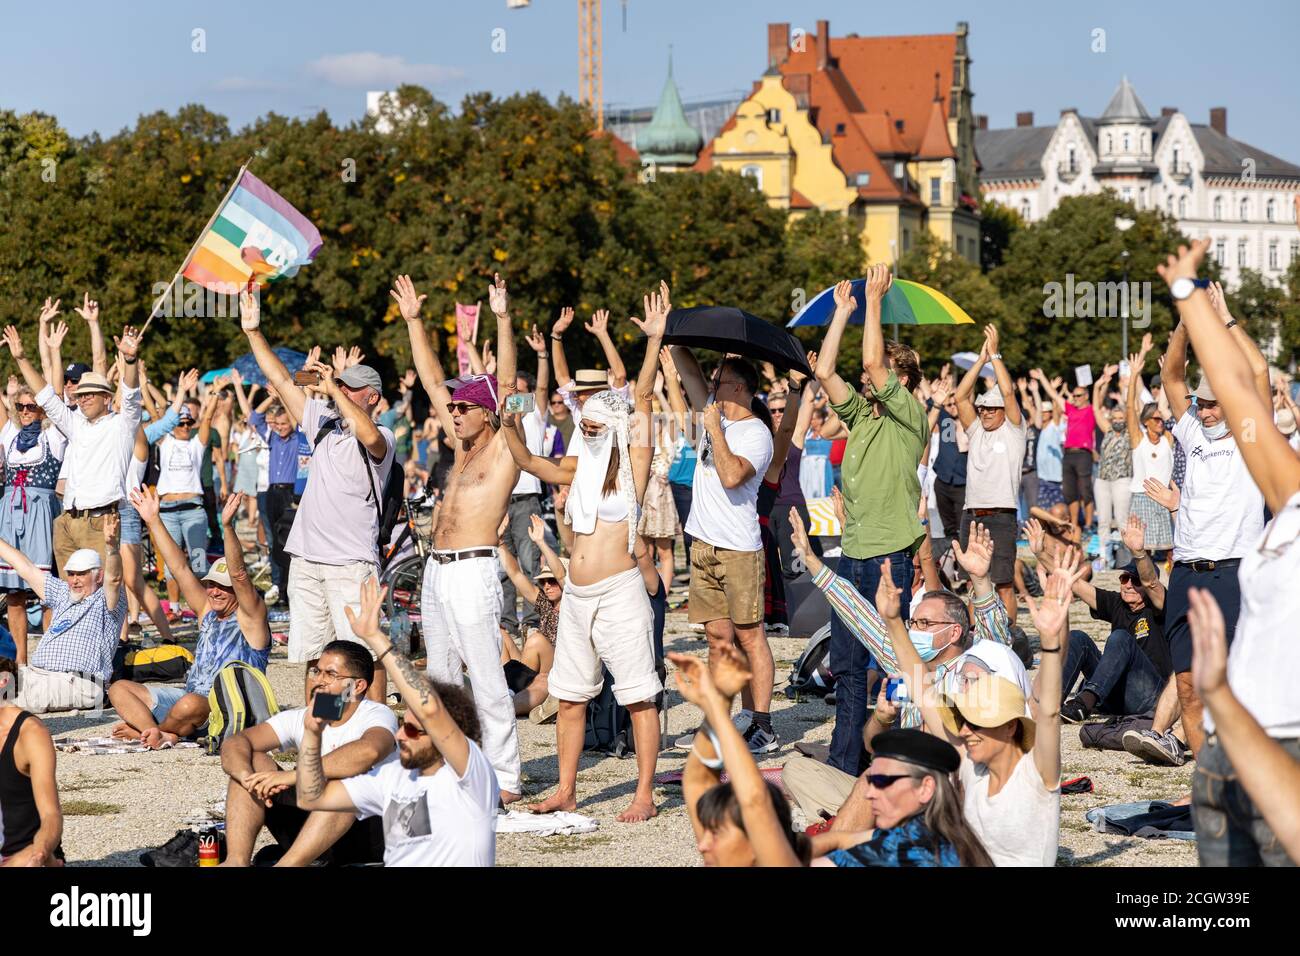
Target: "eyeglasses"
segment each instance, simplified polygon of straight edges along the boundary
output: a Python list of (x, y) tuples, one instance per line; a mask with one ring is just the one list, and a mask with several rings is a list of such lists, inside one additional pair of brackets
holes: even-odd
[(454, 414), (458, 413), (462, 415), (468, 414), (472, 410), (481, 408), (481, 406), (471, 403), (460, 402), (458, 403), (448, 403), (447, 407), (450, 414)]
[(549, 404), (553, 407), (560, 407), (564, 405), (564, 402), (561, 400), (552, 400)]
[(912, 774), (898, 774), (894, 775), (886, 774), (866, 774), (865, 778), (869, 785), (878, 790), (884, 790), (900, 779), (910, 779)]
[(1004, 409), (1000, 407), (988, 406), (983, 406), (977, 409), (978, 414), (982, 415), (987, 414), (993, 414), (997, 412), (1004, 411)]
[(332, 669), (328, 670), (323, 670), (314, 666), (308, 669), (308, 675), (314, 678), (323, 677), (330, 681), (334, 681), (342, 679), (358, 679), (353, 675), (342, 673)]
[(400, 729), (407, 736), (413, 738), (421, 737), (426, 735), (425, 730), (420, 726), (404, 720)]
[(32, 412), (34, 413), (42, 410), (42, 407), (36, 404), (28, 403), (16, 403), (15, 408), (20, 412)]
[(1217, 409), (1220, 403), (1216, 400), (1204, 400), (1198, 398), (1196, 401), (1197, 407), (1203, 409)]
[(79, 402), (90, 398), (98, 396), (107, 398), (109, 393), (101, 391), (91, 391), (93, 392), (80, 393), (75, 396), (75, 401)]
[(912, 618), (905, 622), (907, 627), (913, 629), (920, 629), (927, 630), (931, 627), (942, 626), (949, 626), (955, 623), (950, 621), (935, 621), (917, 618)]

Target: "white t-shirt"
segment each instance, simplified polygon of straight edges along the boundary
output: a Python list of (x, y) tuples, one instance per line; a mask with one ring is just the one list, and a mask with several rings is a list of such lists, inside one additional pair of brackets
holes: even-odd
[[(1300, 493), (1296, 493), (1262, 533), (1259, 543), (1245, 551), (1239, 569), (1240, 613), (1229, 653), (1227, 675), (1231, 690), (1269, 736), (1282, 739), (1300, 737), (1300, 647), (1295, 638), (1296, 606), (1295, 591), (1300, 578)], [(1204, 711), (1204, 722), (1208, 733), (1215, 730), (1208, 708)]]
[(1172, 476), (1173, 464), (1173, 452), (1171, 443), (1162, 436), (1155, 443), (1151, 442), (1144, 429), (1140, 442), (1132, 450), (1133, 477), (1130, 486), (1130, 493), (1135, 494), (1144, 493), (1144, 482), (1146, 478), (1153, 478), (1161, 484), (1167, 487)]
[[(324, 756), (344, 745), (361, 739), (365, 731), (373, 727), (382, 728), (395, 736), (398, 729), (397, 719), (393, 711), (386, 706), (369, 699), (363, 699), (348, 720), (336, 725), (327, 725), (322, 729), (321, 755)], [(267, 724), (275, 731), (282, 749), (299, 749), (303, 737), (307, 707), (278, 712), (268, 720)], [(385, 763), (396, 759), (396, 749), (385, 758)]]
[(1174, 434), (1186, 453), (1186, 471), (1181, 490), (1181, 500), (1174, 531), (1174, 561), (1221, 560), (1244, 557), (1258, 543), (1263, 527), (1263, 497), (1250, 474), (1233, 435), (1212, 442), (1206, 438), (1196, 415), (1190, 410), (1175, 423)]
[[(526, 447), (530, 453), (539, 457), (545, 455), (544, 442), (546, 429), (545, 412), (537, 409), (523, 417), (523, 423)], [(534, 494), (541, 494), (541, 482), (537, 477), (521, 469), (519, 478), (511, 495)]]
[(985, 765), (974, 763), (963, 755), (959, 772), (964, 791), (963, 814), (997, 867), (1012, 866), (1055, 867), (1059, 840), (1060, 786), (1048, 791), (1030, 753), (1025, 753), (1021, 758), (1011, 776), (997, 795), (989, 797), (990, 776)]
[(686, 533), (718, 548), (741, 551), (757, 551), (763, 549), (756, 505), (758, 492), (773, 455), (773, 436), (761, 419), (754, 417), (732, 422), (723, 417), (722, 424), (725, 440), (732, 454), (748, 461), (754, 467), (754, 475), (741, 485), (732, 489), (725, 488), (717, 472), (714, 454), (706, 448), (711, 442), (706, 433), (701, 439), (694, 473), (691, 509), (685, 529)]
[(445, 763), (433, 774), (425, 777), (417, 770), (408, 770), (395, 761), (380, 766), (366, 774), (342, 781), (360, 817), (382, 816), (385, 844), (384, 865), (436, 867), (493, 866), (495, 858), (495, 818), (500, 792), (494, 769), (476, 743), (468, 741), (469, 755), (464, 776), (458, 778), (451, 766)]
[(976, 416), (976, 420), (965, 430), (969, 440), (966, 474), (965, 508), (1017, 508), (1021, 476), (1027, 441), (1027, 431), (1023, 417), (1019, 425), (1014, 425), (1008, 418), (995, 430), (987, 431)]
[(159, 476), (156, 489), (159, 496), (174, 493), (202, 495), (201, 470), (205, 446), (196, 436), (184, 441), (167, 434), (160, 441)]

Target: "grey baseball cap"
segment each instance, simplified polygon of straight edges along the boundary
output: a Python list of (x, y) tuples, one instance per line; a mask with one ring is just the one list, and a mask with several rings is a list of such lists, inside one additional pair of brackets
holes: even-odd
[(369, 387), (382, 394), (383, 386), (382, 380), (378, 372), (366, 365), (356, 365), (346, 370), (335, 379), (348, 387), (355, 388)]

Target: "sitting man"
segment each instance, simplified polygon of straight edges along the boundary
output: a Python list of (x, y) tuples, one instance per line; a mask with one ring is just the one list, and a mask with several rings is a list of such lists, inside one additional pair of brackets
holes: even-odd
[[(1102, 651), (1083, 631), (1071, 630), (1063, 674), (1063, 696), (1068, 694), (1081, 672), (1085, 680), (1079, 693), (1062, 703), (1061, 718), (1069, 723), (1080, 723), (1093, 714), (1142, 715), (1154, 712), (1162, 690), (1174, 668), (1164, 632), (1165, 589), (1149, 554), (1142, 547), (1146, 528), (1140, 518), (1131, 514), (1121, 538), (1134, 555), (1137, 562), (1119, 570), (1120, 588), (1118, 592), (1100, 589), (1084, 579), (1073, 583), (1073, 594), (1089, 606), (1092, 618), (1107, 622), (1112, 628)], [(1036, 520), (1028, 522), (1030, 546), (1049, 574), (1055, 568), (1058, 558), (1043, 546), (1043, 531)]]
[(279, 845), (264, 853), (277, 856), (276, 867), (307, 866), (319, 858), (336, 865), (380, 862), (384, 853), (383, 827), (379, 817), (358, 821), (351, 815), (299, 809), (293, 770), (281, 770), (268, 753), (274, 750), (302, 750), (305, 724), (318, 693), (342, 695), (346, 699), (340, 719), (325, 722), (317, 740), (324, 777), (333, 781), (367, 773), (374, 767), (390, 761), (395, 747), (396, 717), (388, 707), (365, 697), (374, 665), (367, 649), (354, 642), (339, 639), (325, 646), (316, 664), (309, 669), (307, 707), (281, 712), (225, 741), (221, 749), (222, 767), (229, 776), (226, 805), (227, 867), (250, 866), (254, 842), (264, 824)]
[(323, 721), (307, 714), (296, 772), (297, 800), (302, 809), (332, 811), (350, 821), (357, 815), (383, 819), (385, 866), (493, 866), (495, 859), (495, 817), (501, 793), (495, 772), (480, 746), (479, 718), (473, 699), (460, 687), (430, 680), (390, 643), (379, 627), (380, 590), (373, 577), (361, 585), (361, 614), (345, 609), (351, 631), (367, 643), (398, 688), (407, 708), (399, 739), (400, 764), (388, 763), (371, 773), (342, 780), (329, 780), (323, 764)]
[(62, 866), (64, 858), (61, 842), (63, 820), (56, 780), (56, 755), (50, 733), (42, 722), (20, 708), (6, 703), (18, 670), (13, 659), (0, 657), (0, 822), (0, 866)]
[[(106, 561), (95, 549), (85, 548), (73, 552), (62, 568), (66, 581), (40, 570), (21, 552), (0, 539), (0, 560), (12, 567), (51, 612), (50, 624), (32, 656), (30, 666), (19, 667), (16, 706), (33, 714), (102, 707), (105, 687), (111, 679), (113, 656), (127, 612), (119, 545), (120, 518), (115, 510), (103, 516), (103, 533)], [(7, 688), (6, 700), (10, 700), (14, 689)]]
[(131, 492), (130, 499), (151, 532), (162, 558), (172, 570), (185, 600), (199, 618), (199, 632), (194, 661), (184, 685), (142, 684), (128, 680), (118, 680), (109, 687), (109, 699), (123, 721), (113, 727), (113, 736), (140, 740), (152, 749), (173, 745), (206, 725), (209, 715), (208, 693), (219, 671), (232, 661), (241, 661), (259, 670), (266, 670), (271, 639), (266, 606), (245, 569), (242, 548), (234, 529), (234, 518), (244, 497), (242, 493), (232, 494), (225, 503), (222, 522), (226, 557), (213, 563), (200, 582), (177, 542), (167, 532), (161, 518), (159, 499), (154, 491), (144, 488)]

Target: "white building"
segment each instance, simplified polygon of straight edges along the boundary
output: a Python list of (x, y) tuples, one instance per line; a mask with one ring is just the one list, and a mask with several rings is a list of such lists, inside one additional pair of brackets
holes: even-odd
[(980, 178), (983, 197), (1016, 209), (1027, 222), (1048, 216), (1062, 198), (1111, 189), (1141, 209), (1159, 208), (1176, 219), (1181, 230), (1191, 238), (1211, 236), (1211, 254), (1220, 262), (1226, 283), (1236, 285), (1243, 267), (1255, 270), (1276, 281), (1300, 255), (1300, 237), (1296, 227), (1293, 197), (1300, 189), (1300, 168), (1227, 135), (1227, 109), (1211, 108), (1209, 124), (1195, 124), (1176, 108), (1165, 107), (1157, 119), (1150, 116), (1125, 77), (1100, 118), (1083, 117), (1073, 108), (1064, 109), (1054, 126), (1034, 126), (1032, 113), (1018, 113), (1015, 129), (988, 130), (985, 117), (978, 117), (975, 145), (981, 165)]

